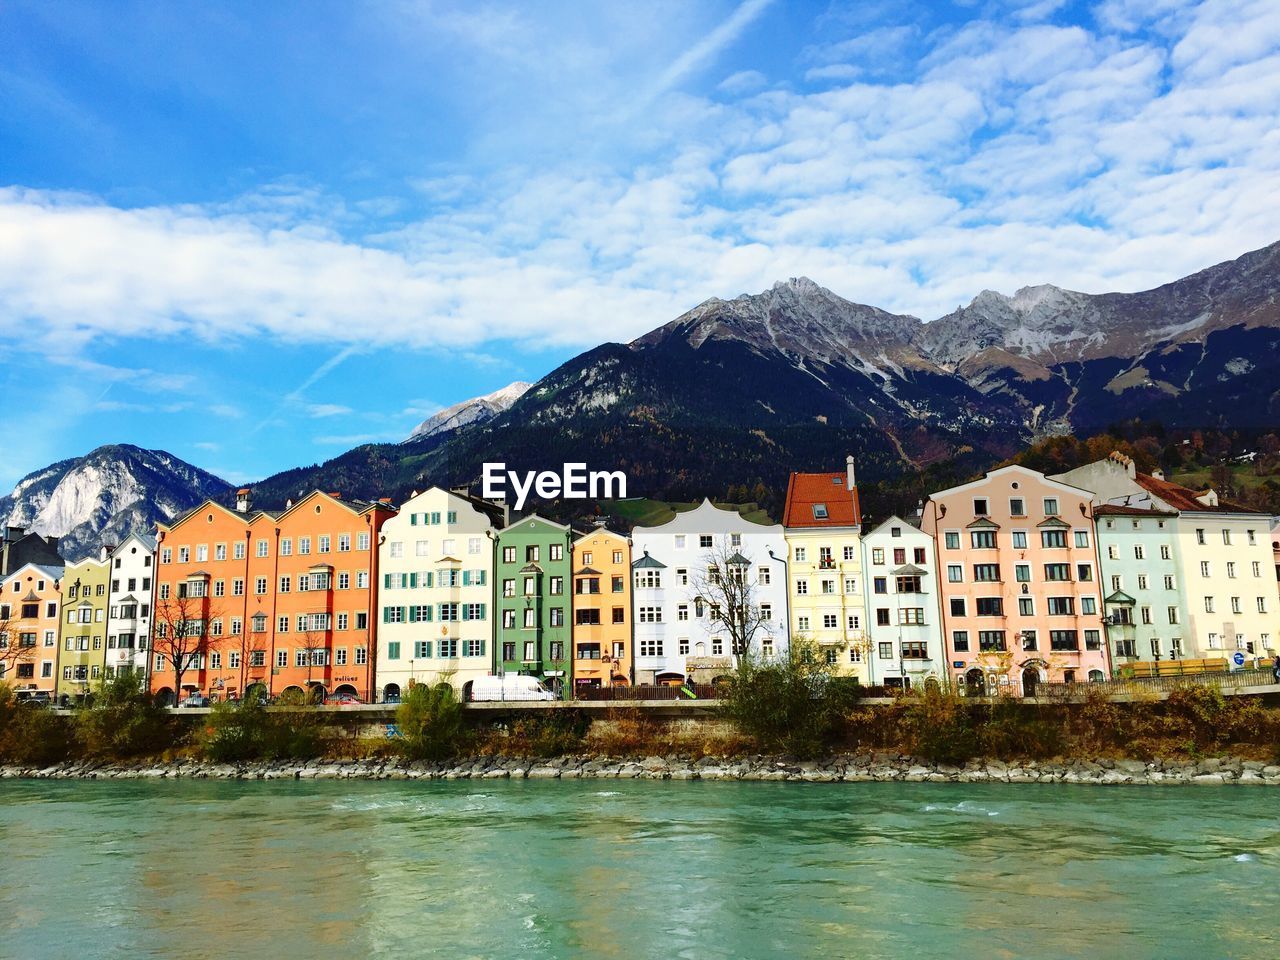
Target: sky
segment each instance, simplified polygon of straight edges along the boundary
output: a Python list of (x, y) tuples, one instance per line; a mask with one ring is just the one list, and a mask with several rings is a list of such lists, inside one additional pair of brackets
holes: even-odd
[(302, 4), (0, 1), (0, 397), (0, 488), (47, 464), (116, 441), (163, 449), (236, 483), (333, 457), (362, 442), (399, 440), (437, 409), (521, 379), (534, 380), (598, 342), (631, 340), (709, 298), (759, 292), (784, 278), (805, 275), (849, 299), (932, 321), (980, 293), (1048, 282), (1087, 292), (1144, 290), (1280, 239), (1280, 7), (1274, 0), (939, 0), (525, 3), (351, 0)]

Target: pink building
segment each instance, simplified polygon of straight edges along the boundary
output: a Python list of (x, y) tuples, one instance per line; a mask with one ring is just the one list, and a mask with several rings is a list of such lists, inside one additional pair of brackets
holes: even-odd
[(1103, 636), (1102, 609), (1090, 493), (1016, 464), (994, 470), (981, 479), (931, 495), (923, 510), (922, 529), (934, 537), (947, 659), (952, 680), (970, 693), (1032, 696), (1038, 683), (1103, 680), (1111, 675)]

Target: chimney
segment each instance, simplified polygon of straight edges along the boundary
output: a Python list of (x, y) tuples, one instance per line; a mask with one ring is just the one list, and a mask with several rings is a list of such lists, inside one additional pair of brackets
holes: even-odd
[(4, 539), (8, 542), (15, 542), (21, 539), (25, 534), (25, 528), (17, 526), (8, 526), (5, 528)]
[(114, 545), (106, 544), (105, 543), (100, 546), (99, 557), (100, 562), (106, 562), (109, 558), (114, 549)]
[(252, 493), (251, 488), (242, 488), (237, 491), (235, 509), (237, 513), (246, 514), (250, 511), (252, 503)]
[(924, 500), (918, 500), (915, 512), (916, 518), (922, 518), (923, 514)]
[(1161, 468), (1157, 467), (1158, 468), (1153, 469), (1151, 476), (1155, 479), (1161, 481), (1165, 481), (1165, 476)]
[(327, 493), (329, 497), (336, 500), (341, 500), (342, 498), (341, 493), (336, 491)]
[(847, 490), (852, 491), (856, 489), (856, 484), (854, 458), (852, 455), (847, 455), (846, 460)]

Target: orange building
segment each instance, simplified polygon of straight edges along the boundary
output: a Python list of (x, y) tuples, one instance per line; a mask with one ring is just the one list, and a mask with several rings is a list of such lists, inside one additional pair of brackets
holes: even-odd
[(337, 693), (372, 699), (375, 629), (372, 607), (377, 573), (377, 539), (382, 523), (396, 512), (388, 504), (345, 501), (337, 495), (314, 492), (279, 513), (252, 510), (248, 489), (239, 491), (235, 512), (208, 501), (172, 524), (159, 526), (153, 628), (151, 689), (167, 701), (196, 692), (227, 699), (251, 690), (277, 695), (292, 689), (316, 699)]
[(9, 683), (21, 699), (37, 693), (53, 695), (57, 681), (58, 642), (60, 619), (61, 583), (64, 567), (27, 563), (0, 582), (0, 680)]
[(604, 528), (598, 528), (579, 538), (573, 545), (573, 681), (575, 691), (582, 688), (629, 684), (632, 676), (631, 587), (630, 566), (631, 556), (630, 539)]

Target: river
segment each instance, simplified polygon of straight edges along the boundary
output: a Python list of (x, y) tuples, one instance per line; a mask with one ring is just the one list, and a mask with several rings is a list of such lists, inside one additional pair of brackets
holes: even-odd
[(0, 955), (7, 958), (204, 957), (691, 958), (1112, 958), (1259, 958), (1280, 957), (1280, 794), (1268, 788), (1107, 788), (1038, 785), (689, 783), (629, 781), (278, 782), (0, 781)]

